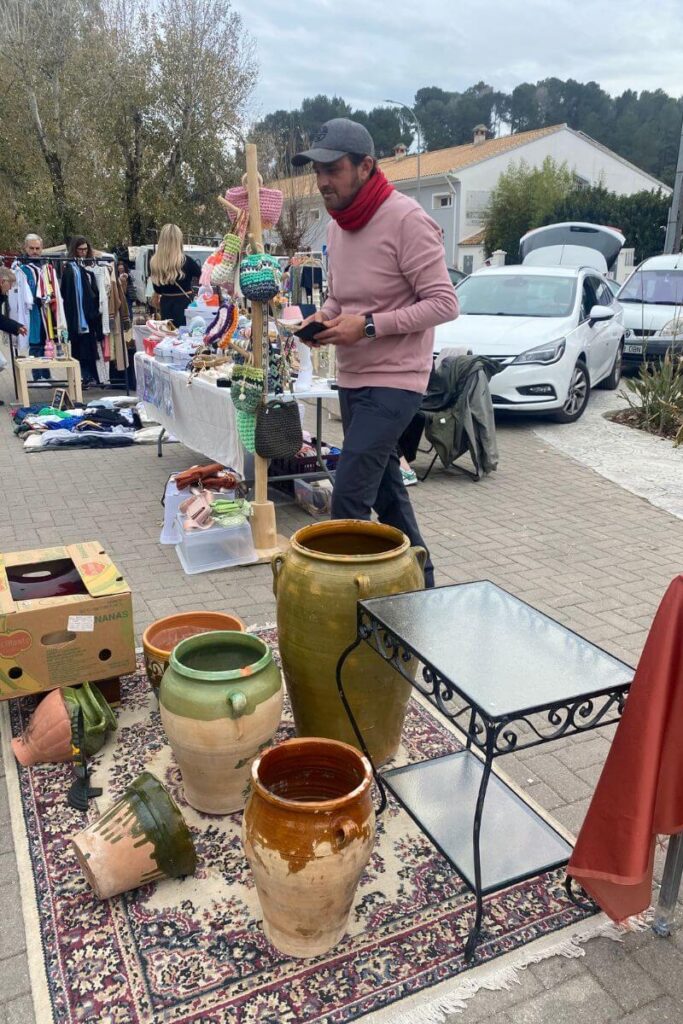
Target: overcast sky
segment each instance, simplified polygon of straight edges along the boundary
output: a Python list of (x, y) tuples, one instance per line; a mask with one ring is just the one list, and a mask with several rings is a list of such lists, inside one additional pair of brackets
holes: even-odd
[(660, 88), (676, 96), (683, 95), (683, 0), (584, 0), (334, 0), (304, 0), (297, 4), (274, 0), (232, 0), (257, 44), (260, 76), (252, 111), (256, 118), (277, 108), (295, 109), (304, 97), (319, 93), (342, 95), (352, 106), (370, 108), (390, 97), (410, 104), (418, 88), (430, 85), (458, 91), (482, 79), (496, 88), (511, 90), (518, 83), (553, 76), (600, 83), (609, 93)]

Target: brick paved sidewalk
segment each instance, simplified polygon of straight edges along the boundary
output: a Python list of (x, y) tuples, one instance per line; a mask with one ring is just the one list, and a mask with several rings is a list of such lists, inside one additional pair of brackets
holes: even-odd
[[(463, 475), (446, 476), (440, 471), (410, 491), (436, 566), (438, 584), (488, 578), (634, 664), (657, 605), (671, 578), (683, 568), (683, 523), (549, 448), (523, 423), (500, 424), (501, 468), (494, 476), (475, 485)], [(257, 566), (192, 577), (184, 576), (172, 547), (158, 546), (161, 515), (160, 499), (168, 474), (197, 462), (197, 457), (178, 445), (168, 446), (161, 460), (153, 447), (87, 452), (50, 452), (26, 455), (10, 429), (7, 410), (0, 410), (0, 551), (92, 539), (100, 540), (132, 587), (137, 634), (159, 616), (192, 608), (233, 611), (252, 624), (274, 620), (270, 568)], [(683, 1018), (683, 929), (668, 940), (657, 940), (649, 931), (628, 936), (623, 943), (593, 939), (581, 959), (556, 958), (528, 969), (508, 991), (479, 993), (465, 1012), (450, 1019), (468, 1024), (485, 1019), (491, 1024), (578, 1024), (680, 1022)], [(608, 748), (609, 735), (606, 730), (545, 748), (507, 757), (503, 767), (536, 800), (573, 831), (579, 827)], [(33, 1019), (15, 862), (4, 786), (0, 788), (0, 1023), (32, 1024)], [(311, 519), (293, 505), (278, 510), (278, 531), (288, 534)], [(5, 401), (10, 398), (7, 380), (0, 385)]]

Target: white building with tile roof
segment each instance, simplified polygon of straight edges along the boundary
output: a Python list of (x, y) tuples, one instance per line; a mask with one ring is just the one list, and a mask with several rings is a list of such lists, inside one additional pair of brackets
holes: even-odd
[[(529, 167), (540, 167), (548, 156), (559, 164), (566, 163), (579, 181), (588, 185), (602, 184), (609, 190), (624, 195), (646, 190), (671, 194), (671, 188), (583, 133), (562, 124), (488, 140), (484, 126), (475, 127), (473, 143), (420, 154), (420, 204), (441, 225), (448, 264), (469, 273), (484, 261), (483, 230), (484, 216), (490, 196), (501, 175), (513, 165), (524, 161)], [(311, 174), (304, 174), (280, 184), (286, 194), (303, 195), (310, 224), (305, 240), (306, 247), (313, 251), (321, 250), (325, 242), (329, 219)], [(395, 156), (378, 161), (386, 176), (401, 191), (417, 199), (418, 156), (405, 152), (405, 147), (397, 147)]]

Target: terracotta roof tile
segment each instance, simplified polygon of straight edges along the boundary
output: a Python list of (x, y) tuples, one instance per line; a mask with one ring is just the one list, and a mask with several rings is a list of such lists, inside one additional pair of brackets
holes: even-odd
[[(562, 124), (488, 140), (477, 145), (473, 143), (422, 153), (420, 157), (420, 167), (421, 179), (442, 175), (448, 172), (455, 172), (557, 132), (566, 126)], [(390, 182), (395, 183), (415, 179), (417, 174), (417, 154), (410, 154), (400, 158), (390, 157), (380, 160), (379, 164)], [(282, 188), (291, 195), (292, 183), (295, 183), (296, 194), (309, 196), (312, 192), (312, 175), (307, 173), (294, 178), (274, 183), (275, 187)]]
[(485, 238), (485, 229), (481, 229), (475, 233), (461, 240), (458, 244), (461, 246), (474, 246), (483, 245)]

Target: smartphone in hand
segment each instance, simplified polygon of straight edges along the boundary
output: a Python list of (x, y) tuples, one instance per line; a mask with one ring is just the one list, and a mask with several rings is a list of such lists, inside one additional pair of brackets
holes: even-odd
[(315, 321), (311, 321), (298, 330), (294, 332), (295, 336), (304, 341), (311, 342), (315, 342), (316, 336), (321, 332), (327, 329), (325, 324)]

